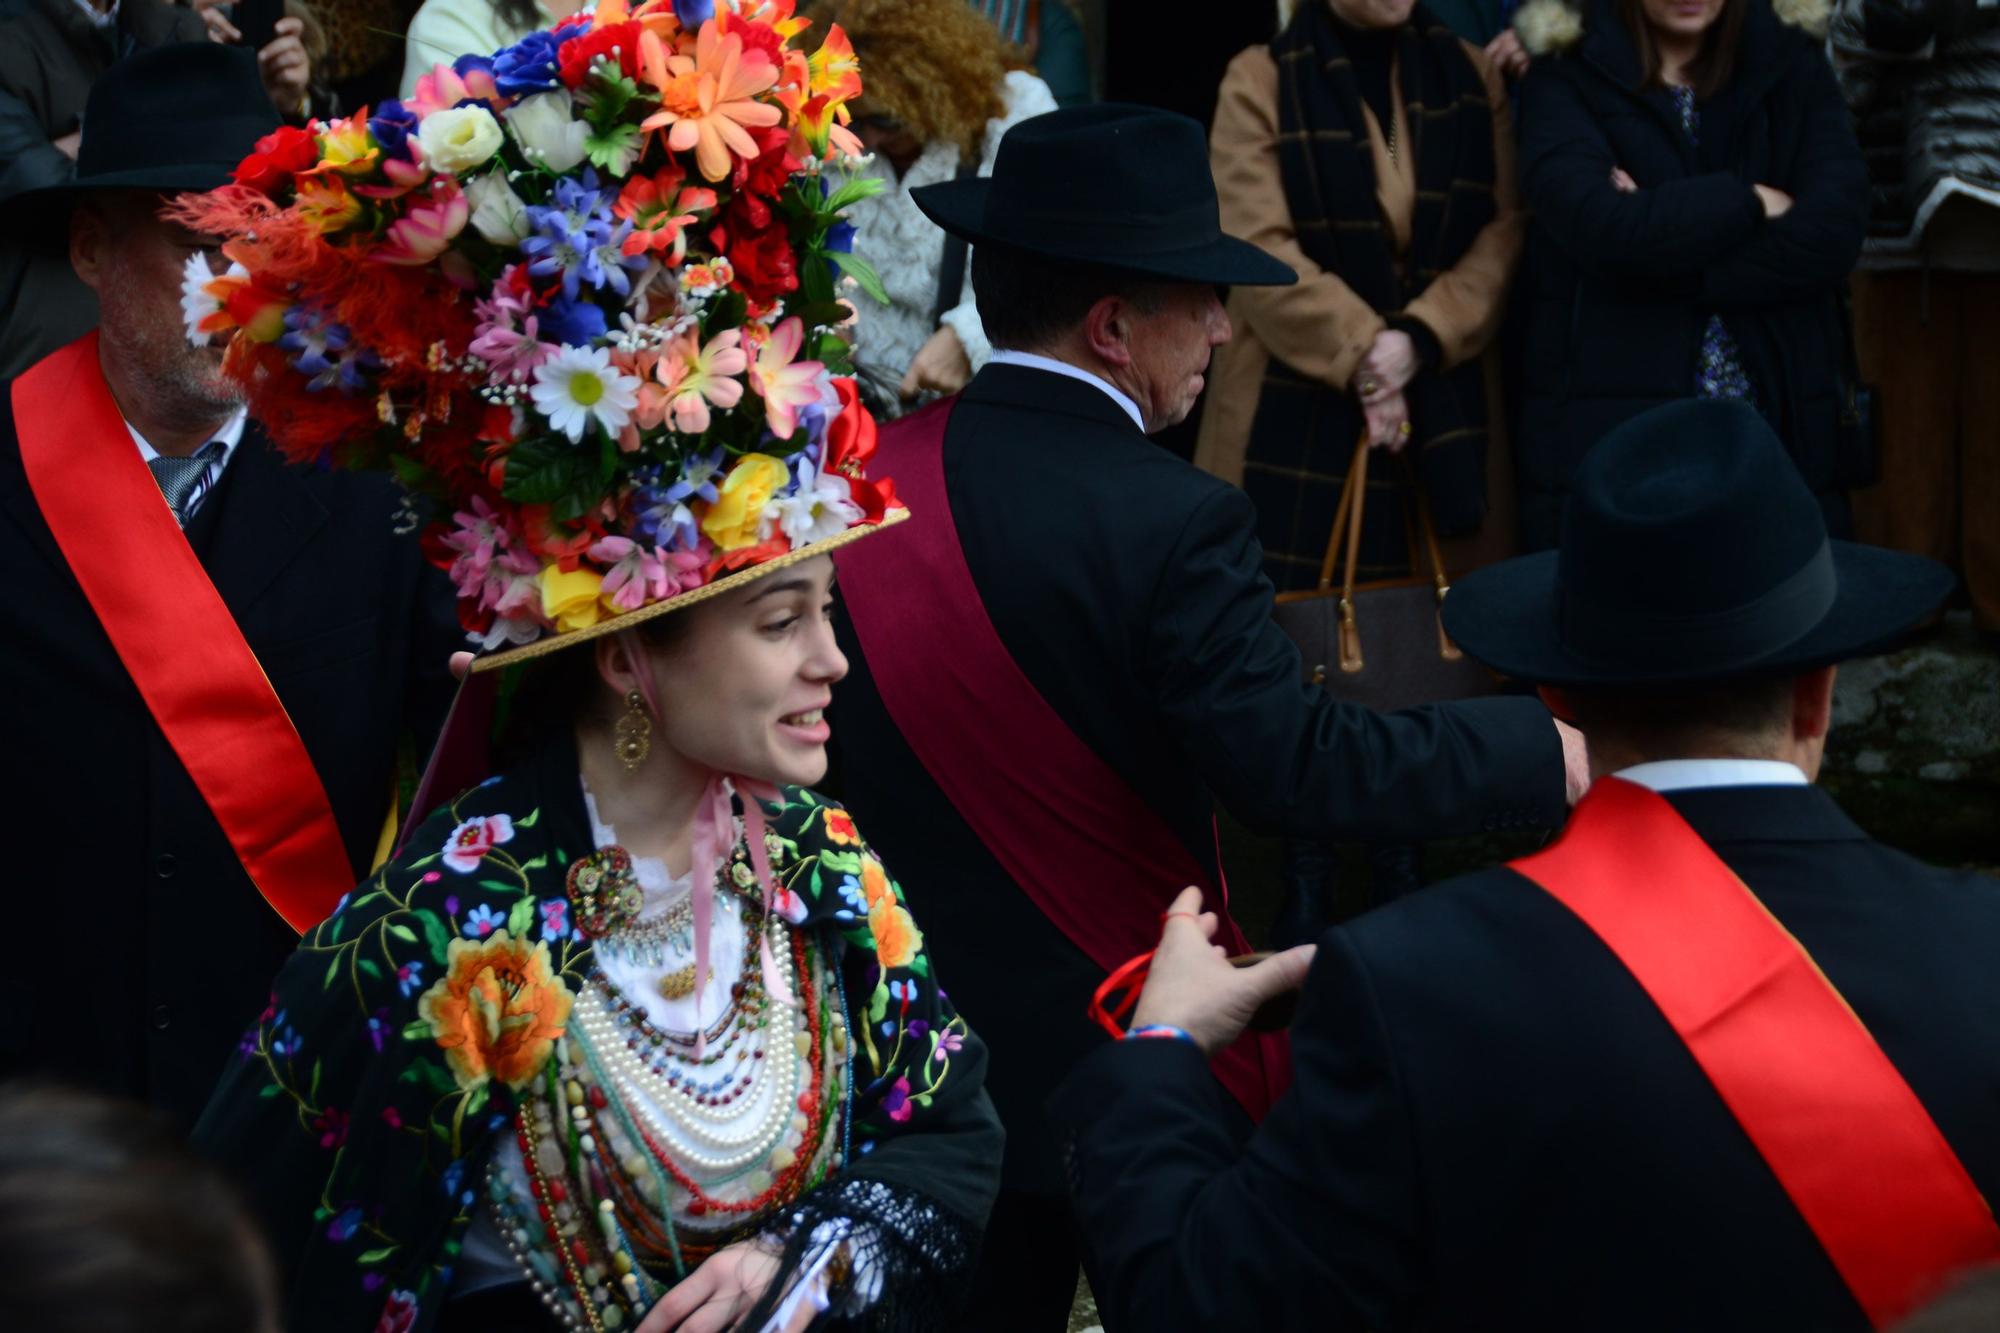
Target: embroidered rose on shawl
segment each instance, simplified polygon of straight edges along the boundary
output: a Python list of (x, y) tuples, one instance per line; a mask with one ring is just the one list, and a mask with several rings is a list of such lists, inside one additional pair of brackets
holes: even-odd
[(884, 970), (909, 967), (923, 947), (922, 935), (908, 911), (888, 895), (872, 902), (868, 914), (869, 928), (874, 940), (878, 960)]
[(561, 976), (553, 972), (547, 943), (513, 939), (503, 928), (481, 942), (458, 937), (449, 942), (445, 974), (418, 1001), (418, 1013), (443, 1051), (458, 1086), (470, 1090), (492, 1079), (518, 1091), (544, 1066), (569, 1017), (573, 997)]
[(458, 873), (471, 874), (478, 869), (482, 860), (494, 847), (511, 841), (514, 835), (512, 819), (503, 814), (468, 820), (457, 825), (447, 839), (441, 853), (444, 864)]
[(861, 840), (851, 816), (844, 810), (827, 807), (824, 811), (824, 826), (828, 839), (837, 845), (850, 846), (859, 845)]

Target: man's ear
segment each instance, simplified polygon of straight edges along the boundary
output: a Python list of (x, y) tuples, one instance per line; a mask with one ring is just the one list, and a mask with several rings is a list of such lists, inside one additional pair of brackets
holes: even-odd
[(1085, 340), (1091, 351), (1106, 365), (1121, 368), (1133, 363), (1129, 345), (1132, 312), (1129, 303), (1120, 296), (1108, 295), (1095, 302), (1086, 313), (1082, 325)]
[(1837, 667), (1830, 665), (1801, 675), (1793, 682), (1793, 707), (1792, 730), (1794, 738), (1803, 742), (1824, 738), (1830, 727), (1830, 717)]
[(108, 234), (105, 217), (89, 200), (77, 202), (71, 211), (68, 224), (69, 257), (73, 269), (84, 284), (101, 295), (103, 276), (103, 265)]
[(1558, 687), (1545, 685), (1537, 687), (1537, 695), (1554, 717), (1571, 725), (1576, 725), (1574, 708), (1567, 694)]

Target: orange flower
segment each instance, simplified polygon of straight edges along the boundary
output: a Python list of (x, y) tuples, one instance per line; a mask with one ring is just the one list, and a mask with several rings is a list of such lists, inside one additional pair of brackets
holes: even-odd
[(907, 910), (893, 901), (893, 894), (872, 902), (867, 918), (880, 964), (885, 972), (891, 969), (907, 967), (915, 958), (923, 943), (921, 934)]
[(827, 807), (823, 813), (825, 830), (830, 840), (837, 844), (846, 845), (858, 845), (860, 840), (851, 815), (844, 810)]
[(865, 899), (871, 910), (879, 903), (885, 901), (892, 904), (896, 901), (896, 895), (887, 878), (886, 873), (880, 861), (871, 855), (863, 854), (860, 877)]
[(481, 941), (455, 937), (448, 946), (446, 973), (419, 998), (418, 1013), (429, 1025), (460, 1087), (469, 1091), (494, 1079), (517, 1091), (534, 1079), (548, 1060), (555, 1040), (562, 1035), (574, 1000), (561, 976), (552, 971), (547, 943), (512, 940), (503, 928)]
[(759, 151), (747, 128), (777, 125), (783, 117), (779, 107), (754, 99), (777, 83), (779, 68), (761, 52), (745, 51), (740, 36), (722, 33), (712, 18), (700, 30), (693, 57), (671, 53), (658, 35), (649, 30), (641, 37), (641, 66), (644, 79), (659, 93), (662, 108), (641, 123), (644, 130), (666, 129), (668, 150), (678, 153), (694, 149), (701, 174), (712, 182), (728, 177), (735, 157), (756, 158)]

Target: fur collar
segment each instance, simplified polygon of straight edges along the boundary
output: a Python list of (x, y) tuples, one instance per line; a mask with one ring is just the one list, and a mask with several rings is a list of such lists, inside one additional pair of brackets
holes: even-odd
[[(1558, 54), (1572, 48), (1581, 40), (1584, 30), (1584, 12), (1569, 0), (1527, 0), (1516, 13), (1513, 26), (1525, 50), (1534, 57)], [(1825, 36), (1830, 15), (1830, 0), (1771, 0), (1772, 11), (1780, 22), (1816, 37)]]

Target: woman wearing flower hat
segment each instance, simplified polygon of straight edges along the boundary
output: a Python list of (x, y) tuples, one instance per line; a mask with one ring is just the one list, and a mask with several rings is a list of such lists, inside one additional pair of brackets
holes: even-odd
[[(337, 461), (392, 466), (447, 505), (429, 546), (460, 588), (462, 620), (482, 648), (426, 789), (499, 712), (495, 756), (301, 943), (196, 1132), (207, 1151), (242, 1168), (287, 1272), (293, 1330), (799, 1328), (821, 1316), (857, 1328), (937, 1327), (974, 1253), (997, 1180), (1001, 1133), (983, 1088), (984, 1049), (947, 1002), (899, 888), (843, 810), (807, 789), (824, 774), (828, 688), (847, 670), (829, 626), (833, 550), (907, 517), (887, 480), (865, 476), (875, 431), (848, 378), (826, 242), (845, 200), (816, 177), (844, 155), (832, 110), (859, 78), (793, 52), (789, 5), (746, 3), (684, 28), (670, 5), (617, 7), (510, 46), (402, 122), (337, 122), (297, 142), (268, 141), (195, 220), (228, 236), (229, 275), (190, 274), (195, 331), (231, 334), (230, 361), (290, 449), (311, 457), (342, 412), (374, 423)], [(681, 77), (713, 76), (724, 97), (675, 100)], [(596, 143), (589, 162), (555, 158), (572, 136)]]

